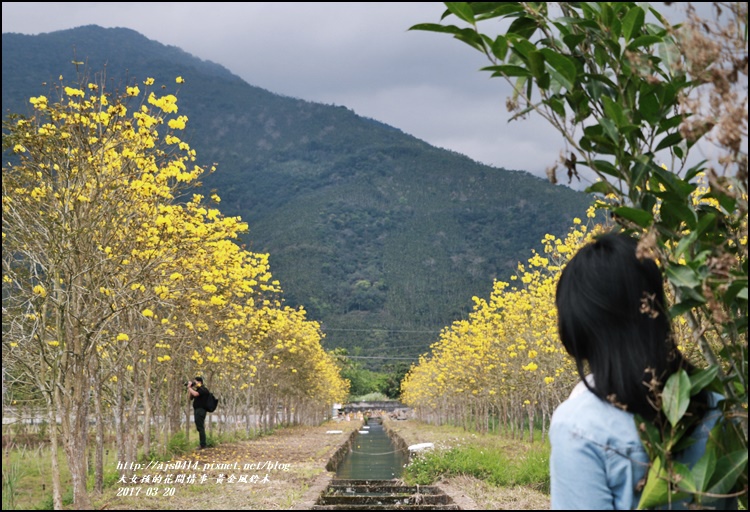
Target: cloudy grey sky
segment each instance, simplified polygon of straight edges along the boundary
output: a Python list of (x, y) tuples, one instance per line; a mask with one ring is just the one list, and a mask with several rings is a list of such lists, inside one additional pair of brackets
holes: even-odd
[(180, 48), (197, 57), (219, 63), (249, 83), (275, 93), (316, 102), (346, 106), (358, 114), (392, 125), (433, 145), (458, 152), (482, 163), (513, 170), (524, 170), (544, 178), (546, 168), (555, 163), (562, 148), (562, 138), (540, 118), (509, 122), (505, 102), (509, 89), (505, 82), (478, 70), (489, 63), (478, 52), (444, 34), (407, 30), (416, 23), (439, 22), (445, 6), (439, 2), (355, 3), (229, 2), (90, 2), (2, 2), (2, 32), (37, 34), (92, 24), (133, 29), (155, 41)]

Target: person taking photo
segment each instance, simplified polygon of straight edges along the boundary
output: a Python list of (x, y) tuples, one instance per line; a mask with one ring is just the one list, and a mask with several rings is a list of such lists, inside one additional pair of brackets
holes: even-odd
[(193, 403), (195, 424), (199, 435), (199, 449), (205, 449), (207, 446), (205, 428), (205, 421), (207, 414), (207, 408), (206, 404), (209, 394), (208, 388), (204, 386), (202, 377), (198, 376), (192, 381), (187, 381), (187, 387), (190, 399)]

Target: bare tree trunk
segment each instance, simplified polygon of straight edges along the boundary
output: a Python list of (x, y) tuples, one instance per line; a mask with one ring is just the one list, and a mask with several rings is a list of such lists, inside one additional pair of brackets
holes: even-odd
[(245, 410), (247, 414), (247, 425), (246, 430), (248, 437), (250, 434), (250, 429), (255, 430), (253, 423), (252, 416), (254, 400), (253, 399), (254, 396), (252, 390), (252, 386), (247, 386), (247, 399), (246, 403)]
[(96, 426), (95, 481), (95, 491), (100, 494), (103, 489), (103, 469), (104, 447), (104, 419), (102, 406), (101, 387), (101, 382), (97, 371), (93, 383), (93, 397), (95, 409)]
[(532, 443), (534, 442), (534, 408), (530, 406), (528, 408), (529, 434), (529, 442)]
[(50, 426), (52, 481), (53, 508), (56, 510), (63, 510), (62, 497), (62, 489), (60, 475), (60, 468), (58, 452), (59, 452), (59, 441), (58, 434), (57, 413), (58, 407), (55, 406), (59, 403), (59, 398), (57, 390), (53, 391), (48, 403), (48, 418)]
[[(63, 402), (66, 406), (62, 415), (62, 421), (65, 449), (73, 487), (73, 495), (74, 507), (79, 510), (91, 510), (92, 506), (86, 487), (87, 474), (86, 469), (87, 410), (87, 401), (78, 396), (83, 392), (77, 387), (73, 392), (73, 396), (63, 396)], [(84, 386), (86, 381), (79, 376), (77, 386)]]
[[(187, 397), (187, 392), (183, 381), (176, 382), (174, 376), (169, 376), (167, 383), (167, 395), (169, 399), (167, 403), (167, 412), (169, 416), (170, 426), (170, 437), (179, 431), (181, 426), (180, 417), (181, 419), (181, 411), (185, 410), (187, 422), (186, 427), (186, 434), (189, 440), (190, 424), (192, 419), (191, 410), (192, 409), (190, 401)], [(183, 404), (186, 404), (187, 408), (183, 409)]]
[(150, 457), (151, 451), (151, 431), (152, 415), (151, 392), (151, 374), (152, 366), (150, 358), (146, 364), (146, 373), (144, 377), (143, 394), (144, 416), (144, 427), (143, 440), (144, 452), (148, 458)]
[[(137, 406), (140, 397), (136, 391), (139, 386), (139, 369), (138, 358), (135, 358), (134, 363), (132, 389), (130, 389), (129, 395), (130, 401), (129, 408), (125, 409), (125, 421), (129, 427), (125, 432), (125, 446), (126, 460), (134, 462), (138, 460), (138, 455), (137, 451), (139, 438), (139, 426)], [(122, 382), (124, 382), (125, 377), (124, 374)]]
[(189, 399), (184, 407), (185, 417), (185, 431), (186, 441), (189, 442), (190, 438), (190, 433), (194, 427), (194, 410), (191, 403)]
[(63, 322), (64, 311), (58, 311), (58, 325), (65, 325), (65, 330), (57, 330), (64, 333), (70, 350), (64, 357), (61, 366), (61, 372), (57, 375), (56, 383), (59, 387), (62, 406), (59, 410), (61, 414), (62, 422), (63, 445), (65, 449), (73, 487), (73, 500), (75, 509), (92, 509), (86, 486), (87, 481), (86, 462), (86, 455), (88, 431), (88, 407), (89, 397), (88, 366), (84, 364), (83, 343), (82, 337), (77, 327), (69, 325), (70, 320)]
[[(114, 416), (115, 424), (115, 435), (116, 449), (118, 461), (127, 462), (127, 457), (125, 449), (124, 416), (124, 401), (123, 390), (121, 386), (117, 386), (116, 391)], [(127, 470), (124, 471), (127, 475)]]

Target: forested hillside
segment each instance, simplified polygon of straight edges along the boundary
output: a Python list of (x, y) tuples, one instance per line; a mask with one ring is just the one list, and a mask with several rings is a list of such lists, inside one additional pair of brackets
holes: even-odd
[(252, 251), (270, 253), (271, 272), (280, 280), (288, 304), (305, 306), (311, 319), (322, 321), (327, 347), (360, 347), (360, 355), (413, 356), (424, 352), (439, 330), (472, 309), (471, 296), (489, 297), (494, 278), (507, 278), (547, 233), (563, 235), (575, 216), (583, 216), (590, 198), (561, 185), (553, 185), (526, 172), (492, 168), (455, 153), (434, 147), (403, 132), (340, 106), (318, 104), (280, 95), (252, 86), (222, 67), (148, 39), (131, 30), (88, 26), (36, 36), (3, 33), (2, 112), (27, 113), (29, 96), (49, 94), (61, 74), (68, 81), (84, 70), (92, 76), (106, 76), (109, 89), (122, 89), (152, 76), (159, 83), (173, 83), (177, 75), (186, 79), (179, 92), (179, 112), (189, 117), (187, 136), (202, 165), (217, 164), (218, 170), (203, 181), (204, 194), (214, 190), (222, 199), (220, 207), (228, 215), (240, 215), (251, 227), (244, 241)]

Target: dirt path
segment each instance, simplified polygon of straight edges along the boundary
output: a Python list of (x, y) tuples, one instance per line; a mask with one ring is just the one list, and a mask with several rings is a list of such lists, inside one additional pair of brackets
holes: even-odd
[[(165, 467), (154, 466), (147, 471), (138, 471), (138, 476), (151, 475), (151, 482), (121, 483), (107, 490), (103, 496), (94, 499), (96, 507), (110, 509), (209, 510), (213, 509), (234, 510), (275, 510), (292, 508), (321, 477), (326, 481), (335, 474), (325, 471), (328, 461), (362, 423), (353, 422), (329, 423), (317, 427), (301, 426), (282, 429), (270, 435), (249, 441), (227, 444), (194, 452), (174, 462), (189, 464), (191, 469), (170, 470)], [(165, 483), (168, 473), (175, 479), (179, 473), (185, 475), (182, 483)], [(154, 483), (154, 474), (162, 477), (160, 482)], [(326, 434), (332, 430), (342, 430), (340, 434)], [(197, 476), (194, 482), (187, 481), (190, 475)], [(120, 493), (128, 496), (117, 496), (118, 489), (124, 489)]]
[[(101, 497), (94, 497), (95, 508), (130, 510), (144, 509), (175, 510), (268, 510), (309, 509), (335, 473), (326, 471), (327, 463), (362, 423), (357, 421), (335, 423), (331, 422), (316, 427), (304, 426), (287, 428), (254, 440), (222, 445), (193, 453), (174, 462), (190, 465), (190, 469), (170, 469), (165, 466), (155, 466), (137, 473), (140, 478), (148, 474), (150, 482), (120, 483), (110, 488)], [(549, 509), (549, 498), (543, 494), (525, 488), (499, 489), (472, 478), (460, 477), (446, 480), (438, 483), (463, 509)], [(440, 439), (439, 429), (410, 421), (393, 423), (405, 443), (428, 442)], [(168, 483), (167, 474), (175, 481), (181, 473), (184, 481)], [(341, 434), (327, 434), (333, 430), (341, 430)], [(195, 482), (189, 481), (190, 475), (195, 475)]]

